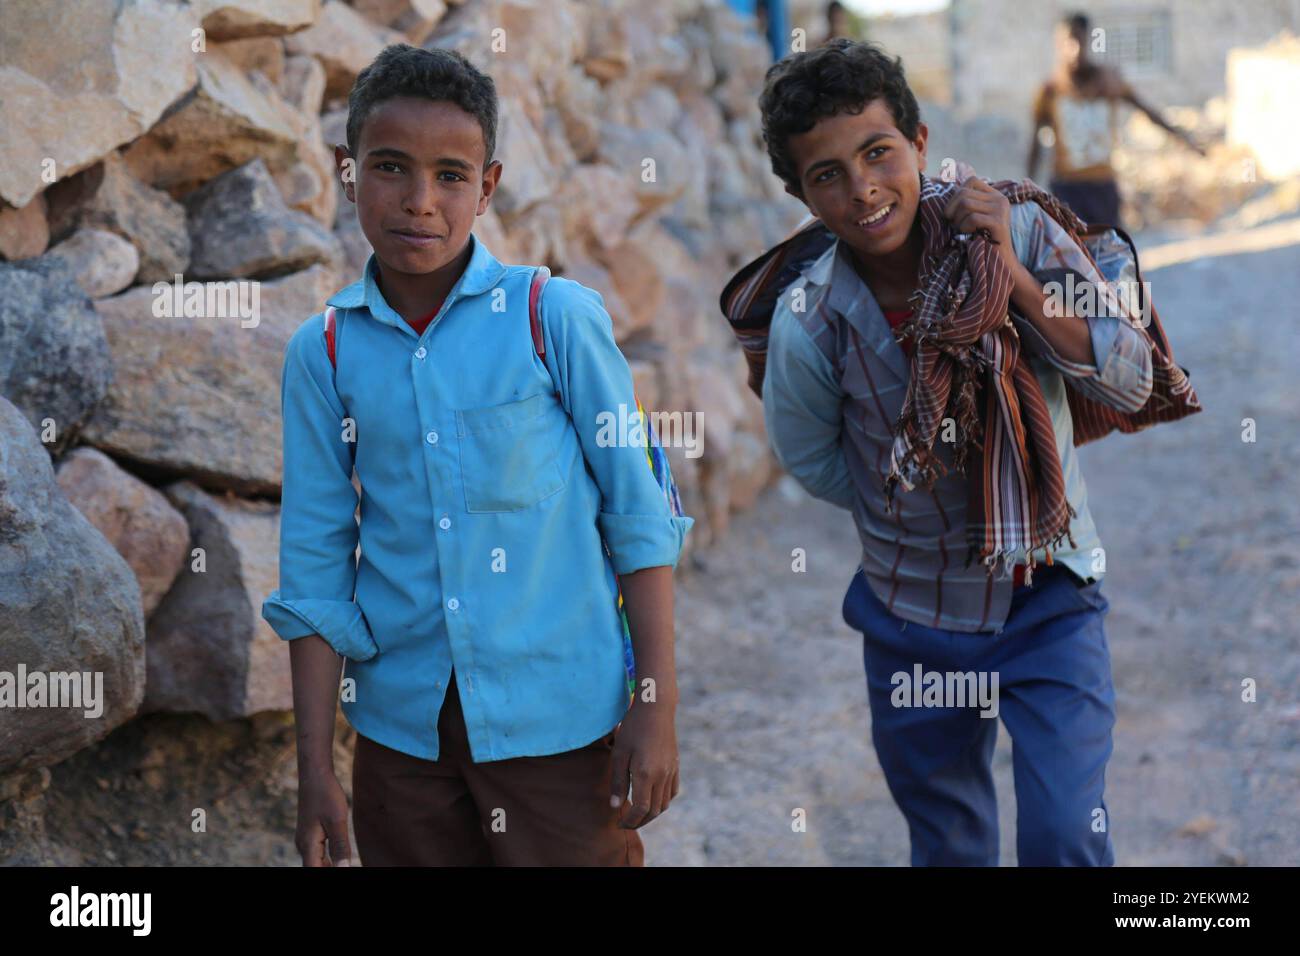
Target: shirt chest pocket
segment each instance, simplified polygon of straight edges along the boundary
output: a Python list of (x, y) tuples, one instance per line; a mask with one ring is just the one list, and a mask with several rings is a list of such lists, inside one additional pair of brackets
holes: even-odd
[(482, 408), (456, 411), (461, 471), (467, 511), (471, 513), (511, 512), (528, 508), (561, 490), (566, 483), (557, 460), (561, 431), (567, 420), (567, 414), (552, 395), (539, 394), (518, 401)]

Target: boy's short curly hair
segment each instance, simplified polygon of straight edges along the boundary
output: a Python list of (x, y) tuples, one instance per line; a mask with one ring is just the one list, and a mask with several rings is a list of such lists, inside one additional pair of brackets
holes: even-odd
[(774, 173), (795, 190), (801, 192), (798, 174), (788, 149), (788, 137), (811, 130), (818, 120), (845, 112), (858, 113), (874, 98), (883, 98), (894, 118), (896, 127), (910, 140), (916, 137), (920, 116), (916, 99), (906, 80), (901, 58), (890, 58), (878, 45), (838, 38), (816, 49), (787, 56), (769, 68), (759, 103), (762, 116), (762, 132)]
[(376, 106), (389, 99), (409, 96), (451, 102), (475, 117), (481, 126), (485, 145), (485, 166), (492, 161), (495, 149), (498, 118), (498, 101), (494, 83), (490, 76), (478, 70), (462, 54), (446, 49), (423, 49), (404, 44), (395, 44), (387, 47), (359, 74), (349, 96), (349, 109), (346, 131), (348, 149), (355, 156), (363, 123)]

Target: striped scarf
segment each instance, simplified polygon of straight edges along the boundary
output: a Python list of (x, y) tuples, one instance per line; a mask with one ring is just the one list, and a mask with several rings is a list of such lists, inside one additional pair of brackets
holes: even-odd
[[(917, 336), (906, 397), (897, 423), (886, 485), (887, 510), (892, 508), (896, 485), (930, 487), (947, 470), (934, 452), (933, 444), (945, 418), (951, 416), (957, 425), (953, 465), (968, 478), (967, 567), (977, 555), (991, 573), (1000, 558), (1006, 565), (1023, 549), (1032, 574), (1035, 550), (1045, 549), (1047, 565), (1064, 537), (1075, 547), (1069, 520), (1078, 515), (1065, 497), (1065, 483), (1050, 414), (1038, 379), (1021, 354), (1021, 342), (1008, 313), (1013, 274), (984, 229), (971, 236), (956, 235), (942, 213), (956, 185), (923, 177), (919, 208), (924, 244), (914, 315), (895, 334)], [(1068, 390), (1078, 445), (1116, 429), (1136, 431), (1143, 411), (1130, 415)], [(1084, 224), (1063, 204), (1027, 180), (990, 183), (1013, 203), (1035, 201), (1083, 247)], [(1166, 392), (1181, 383), (1199, 411), (1183, 371), (1153, 342), (1156, 387)]]

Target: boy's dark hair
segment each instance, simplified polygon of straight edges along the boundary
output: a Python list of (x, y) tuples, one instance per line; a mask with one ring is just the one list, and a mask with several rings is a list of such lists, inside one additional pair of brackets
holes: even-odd
[(794, 189), (801, 191), (798, 176), (788, 149), (788, 137), (811, 130), (818, 120), (845, 112), (858, 113), (873, 99), (883, 98), (900, 132), (910, 140), (916, 137), (920, 120), (918, 104), (905, 78), (901, 58), (891, 58), (876, 44), (837, 38), (814, 50), (789, 55), (769, 68), (759, 103), (762, 116), (762, 132), (774, 173)]
[(495, 148), (498, 114), (498, 102), (493, 80), (456, 51), (442, 49), (421, 49), (405, 44), (395, 44), (387, 47), (359, 74), (349, 96), (349, 110), (346, 131), (348, 149), (355, 156), (363, 123), (375, 106), (390, 99), (408, 96), (451, 102), (475, 117), (481, 126), (485, 145), (485, 166), (492, 161)]
[(1071, 33), (1077, 35), (1086, 36), (1089, 31), (1090, 21), (1087, 15), (1081, 12), (1075, 12), (1066, 15), (1062, 18), (1061, 22), (1066, 25)]

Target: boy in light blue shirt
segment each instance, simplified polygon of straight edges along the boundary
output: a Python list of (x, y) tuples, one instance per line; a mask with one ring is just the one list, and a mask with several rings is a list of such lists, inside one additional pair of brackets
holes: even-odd
[[(343, 711), (358, 733), (354, 771), (354, 822), (362, 864), (640, 864), (643, 852), (635, 829), (664, 811), (678, 789), (673, 655), (672, 572), (693, 519), (673, 515), (639, 445), (600, 439), (602, 419), (635, 404), (632, 379), (599, 294), (563, 277), (547, 282), (539, 306), (542, 342), (532, 341), (528, 304), (533, 268), (502, 265), (470, 231), (500, 181), (503, 165), (493, 158), (497, 112), (493, 81), (454, 52), (390, 46), (358, 78), (350, 97), (346, 147), (335, 148), (339, 173), (373, 251), (361, 279), (332, 296), (335, 365), (330, 362), (324, 313), (309, 318), (287, 344), (283, 377), (284, 455), (279, 588), (266, 599), (262, 615), (291, 646), (301, 785), (297, 844), (307, 866), (348, 863), (347, 803), (332, 767), (334, 704), (344, 659)], [(621, 584), (635, 657), (637, 690), (630, 707), (617, 590)]]

